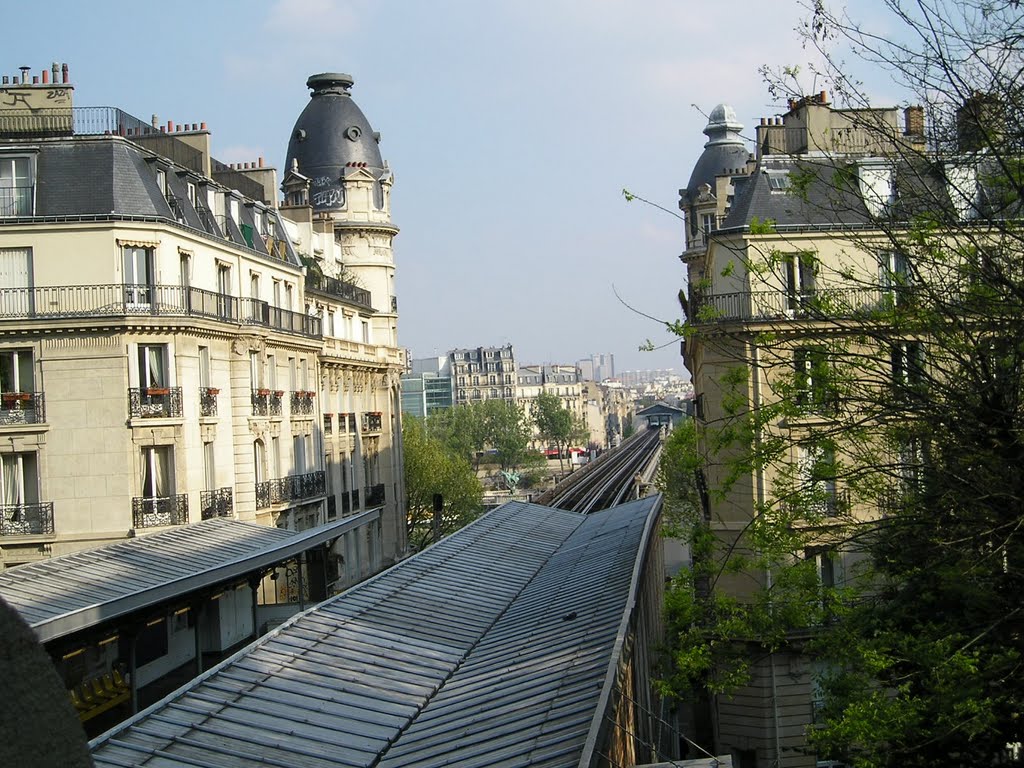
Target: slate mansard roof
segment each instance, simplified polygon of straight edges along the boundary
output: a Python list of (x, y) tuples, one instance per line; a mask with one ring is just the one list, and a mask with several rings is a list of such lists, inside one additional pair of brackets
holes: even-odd
[(217, 766), (223, 768), (265, 763), (280, 766), (572, 766), (589, 764), (598, 746), (628, 627), (647, 567), (646, 553), (658, 543), (654, 529), (661, 507), (661, 497), (650, 497), (589, 516), (523, 503), (508, 503), (422, 553), (300, 615), (146, 711), (91, 743), (96, 766)]

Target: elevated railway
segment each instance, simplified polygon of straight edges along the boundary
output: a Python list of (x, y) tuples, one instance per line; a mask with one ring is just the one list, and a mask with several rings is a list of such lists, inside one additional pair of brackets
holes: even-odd
[(607, 451), (595, 461), (573, 474), (553, 489), (534, 502), (585, 514), (611, 507), (640, 495), (652, 479), (662, 447), (661, 432), (657, 429), (648, 429), (636, 433), (617, 448)]

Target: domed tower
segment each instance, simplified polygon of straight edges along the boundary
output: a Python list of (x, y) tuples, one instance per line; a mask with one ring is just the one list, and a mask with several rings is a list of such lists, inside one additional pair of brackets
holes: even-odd
[(744, 174), (750, 154), (740, 133), (743, 127), (738, 121), (734, 109), (726, 104), (719, 104), (711, 111), (708, 123), (702, 132), (709, 137), (701, 155), (695, 165), (686, 188), (680, 191), (680, 208), (685, 212), (687, 221), (687, 250), (704, 246), (706, 233), (715, 228), (725, 213), (726, 200), (719, 185), (720, 177)]
[(325, 231), (329, 223), (340, 251), (340, 264), (330, 264), (326, 258), (320, 266), (325, 275), (350, 281), (369, 291), (373, 307), (373, 342), (397, 347), (396, 329), (397, 301), (395, 296), (392, 240), (399, 230), (390, 221), (390, 193), (393, 177), (379, 150), (380, 134), (375, 132), (349, 92), (354, 82), (350, 75), (338, 73), (320, 73), (309, 77), (306, 84), (311, 90), (311, 99), (297, 119), (289, 142), (283, 187), (286, 205), (310, 204), (318, 230)]

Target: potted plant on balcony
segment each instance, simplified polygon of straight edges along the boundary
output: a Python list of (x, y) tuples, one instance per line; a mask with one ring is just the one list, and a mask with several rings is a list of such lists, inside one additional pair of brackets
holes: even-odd
[(215, 397), (215, 396), (219, 395), (219, 388), (207, 387), (206, 390), (206, 395)]
[(273, 394), (273, 396), (279, 399), (283, 397), (285, 391), (281, 390), (275, 390), (272, 394)]
[(259, 388), (255, 390), (255, 394), (259, 396), (265, 397), (270, 395), (270, 390), (266, 388)]
[(151, 397), (156, 396), (163, 396), (169, 394), (169, 388), (165, 387), (147, 387), (145, 390), (146, 394)]

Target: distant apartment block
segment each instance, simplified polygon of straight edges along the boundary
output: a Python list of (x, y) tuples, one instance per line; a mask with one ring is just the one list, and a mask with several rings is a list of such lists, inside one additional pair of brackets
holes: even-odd
[(511, 344), (500, 347), (483, 347), (456, 349), (449, 351), (448, 357), (453, 385), (453, 399), (455, 404), (460, 404), (491, 399), (501, 399), (512, 401), (516, 400), (516, 376), (517, 368), (513, 347)]

